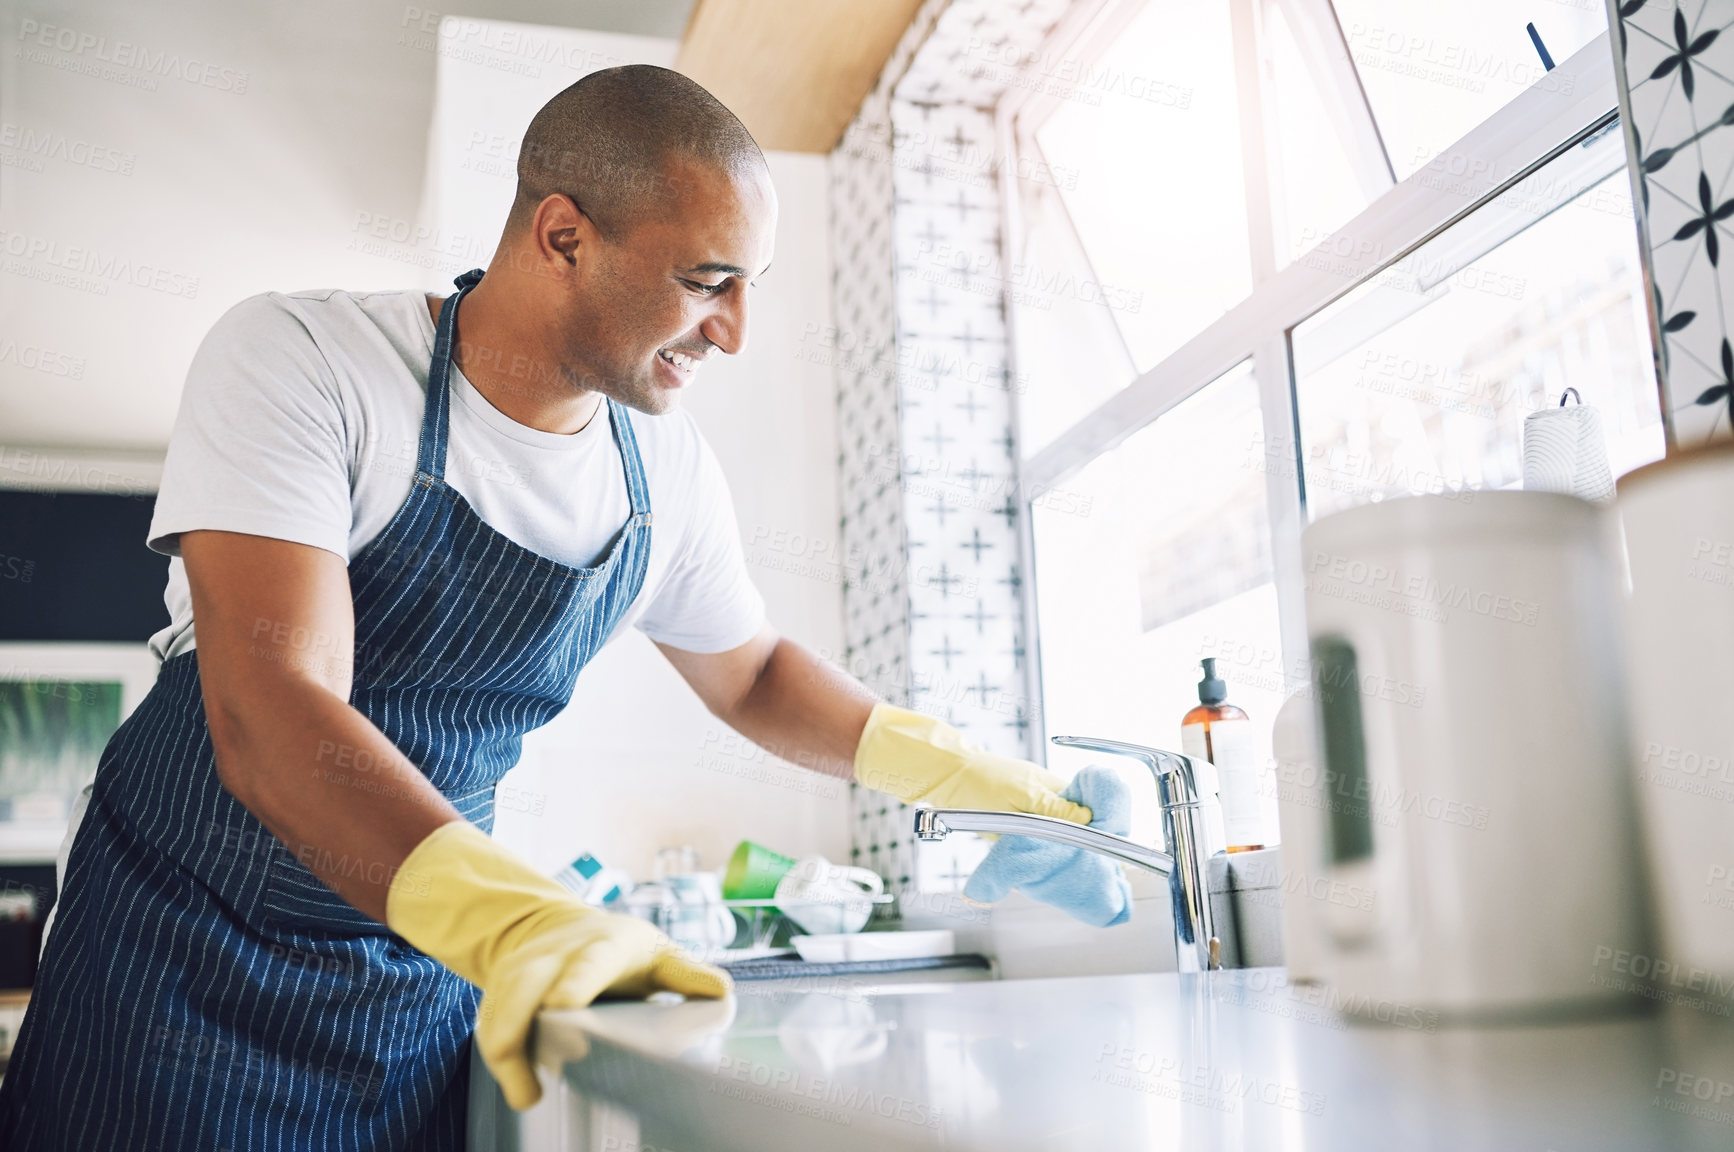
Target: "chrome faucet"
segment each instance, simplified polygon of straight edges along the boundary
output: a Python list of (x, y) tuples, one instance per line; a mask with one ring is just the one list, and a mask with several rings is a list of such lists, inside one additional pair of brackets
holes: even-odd
[(1197, 763), (1185, 755), (1113, 740), (1061, 736), (1051, 738), (1058, 745), (1133, 757), (1151, 769), (1159, 793), (1166, 853), (1125, 838), (1065, 820), (1031, 814), (963, 809), (917, 808), (914, 831), (918, 840), (940, 840), (953, 830), (1024, 835), (1082, 848), (1168, 876), (1173, 899), (1178, 970), (1185, 973), (1219, 969), (1221, 947), (1216, 931), (1205, 877), (1210, 850), (1203, 804), (1197, 790)]

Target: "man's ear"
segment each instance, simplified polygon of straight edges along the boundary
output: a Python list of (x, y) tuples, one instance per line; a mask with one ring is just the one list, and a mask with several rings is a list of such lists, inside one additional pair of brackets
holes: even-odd
[(543, 199), (538, 206), (532, 225), (532, 232), (535, 244), (542, 257), (549, 262), (575, 266), (585, 246), (595, 246), (601, 238), (593, 222), (572, 197), (564, 194), (553, 194)]

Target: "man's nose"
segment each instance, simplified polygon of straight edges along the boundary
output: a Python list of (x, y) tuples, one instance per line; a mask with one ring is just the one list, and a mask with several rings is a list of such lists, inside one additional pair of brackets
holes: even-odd
[(716, 309), (700, 326), (701, 333), (725, 354), (737, 355), (746, 347), (747, 317), (746, 284), (737, 280), (728, 291), (721, 294)]

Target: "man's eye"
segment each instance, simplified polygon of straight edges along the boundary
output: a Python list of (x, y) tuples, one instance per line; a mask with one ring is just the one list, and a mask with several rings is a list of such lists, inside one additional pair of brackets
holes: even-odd
[(689, 287), (702, 292), (708, 295), (713, 294), (721, 290), (726, 284), (726, 280), (715, 284), (705, 284), (701, 282), (690, 281), (686, 281)]

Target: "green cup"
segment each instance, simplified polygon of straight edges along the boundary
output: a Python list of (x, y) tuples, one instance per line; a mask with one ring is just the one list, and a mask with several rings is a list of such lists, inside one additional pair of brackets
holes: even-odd
[(778, 882), (796, 865), (796, 860), (777, 853), (754, 842), (741, 841), (731, 856), (724, 875), (722, 891), (724, 899), (770, 899), (774, 897)]

